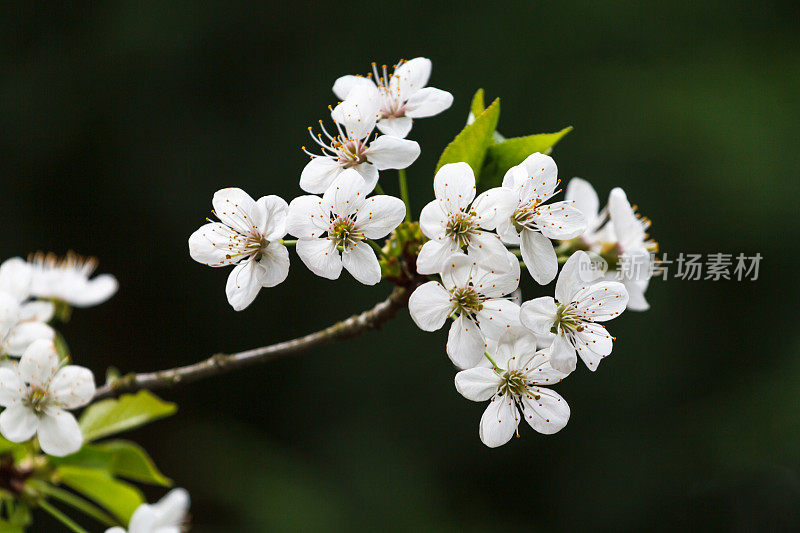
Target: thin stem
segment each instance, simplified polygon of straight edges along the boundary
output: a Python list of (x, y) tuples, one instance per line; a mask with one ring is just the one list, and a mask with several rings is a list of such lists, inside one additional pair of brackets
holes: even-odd
[(241, 352), (230, 354), (219, 353), (199, 362), (186, 366), (146, 373), (130, 373), (108, 383), (97, 390), (94, 400), (115, 396), (121, 393), (145, 389), (151, 390), (166, 388), (182, 383), (189, 382), (221, 374), (234, 369), (298, 354), (320, 345), (357, 336), (366, 331), (378, 328), (396, 315), (398, 310), (407, 306), (409, 294), (417, 287), (416, 283), (408, 287), (396, 287), (387, 299), (380, 302), (370, 309), (324, 329), (299, 338)]
[(491, 362), (495, 370), (497, 371), (501, 370), (493, 359), (488, 352), (484, 352), (484, 356)]
[(75, 533), (88, 533), (88, 531), (83, 528), (59, 510), (50, 504), (45, 499), (38, 502), (39, 507), (47, 512)]
[(398, 169), (398, 175), (401, 197), (405, 204), (406, 208), (406, 212), (405, 221), (410, 223), (411, 219), (411, 207), (408, 192), (406, 173), (405, 169)]
[(123, 525), (121, 523), (90, 502), (80, 497), (62, 489), (50, 485), (44, 482), (32, 481), (33, 486), (40, 492), (58, 500), (74, 508), (95, 519), (105, 525), (110, 527)]
[(383, 189), (379, 183), (376, 183), (374, 191), (381, 195), (384, 195), (385, 193)]
[(297, 240), (285, 240), (281, 239), (280, 242), (280, 243), (284, 245), (284, 246), (291, 247), (295, 246), (297, 244)]

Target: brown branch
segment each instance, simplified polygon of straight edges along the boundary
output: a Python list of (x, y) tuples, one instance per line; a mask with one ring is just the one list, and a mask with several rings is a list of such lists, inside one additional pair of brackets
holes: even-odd
[(95, 395), (95, 400), (141, 389), (160, 389), (217, 375), (239, 368), (284, 357), (301, 353), (319, 345), (356, 336), (368, 330), (376, 329), (396, 315), (397, 311), (407, 305), (409, 295), (413, 290), (413, 286), (408, 288), (396, 287), (387, 299), (377, 304), (372, 308), (317, 332), (295, 339), (267, 346), (231, 354), (218, 353), (205, 360), (187, 366), (147, 373), (133, 373), (125, 375), (99, 388)]

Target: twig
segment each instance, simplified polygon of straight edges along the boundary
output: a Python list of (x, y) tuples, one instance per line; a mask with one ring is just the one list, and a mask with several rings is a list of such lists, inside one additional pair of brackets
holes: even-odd
[(300, 353), (319, 345), (356, 336), (368, 330), (376, 329), (396, 315), (397, 311), (407, 305), (409, 295), (415, 287), (396, 287), (387, 299), (377, 304), (372, 308), (324, 329), (299, 338), (271, 345), (231, 354), (218, 353), (205, 360), (187, 366), (147, 373), (129, 373), (97, 389), (94, 400), (115, 396), (121, 393), (145, 389), (151, 390), (171, 387), (179, 383), (189, 382), (221, 374), (235, 369)]

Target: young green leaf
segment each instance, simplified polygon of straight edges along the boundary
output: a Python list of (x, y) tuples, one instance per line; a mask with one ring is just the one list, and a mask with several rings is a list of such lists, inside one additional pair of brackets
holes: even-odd
[(117, 399), (106, 399), (91, 405), (83, 412), (79, 422), (85, 441), (89, 442), (104, 437), (138, 427), (158, 419), (174, 414), (177, 409), (177, 405), (162, 400), (148, 391), (143, 390), (133, 394), (126, 394)]
[(61, 458), (51, 458), (52, 462), (59, 466), (67, 466), (88, 469), (98, 469), (113, 475), (144, 483), (148, 483), (167, 487), (172, 485), (172, 481), (161, 473), (145, 450), (137, 444), (126, 440), (113, 440), (95, 444), (87, 444), (77, 453)]
[(115, 479), (109, 474), (101, 470), (69, 466), (61, 466), (56, 470), (63, 484), (87, 497), (101, 506), (127, 524), (131, 516), (138, 506), (145, 502), (143, 495), (137, 488), (125, 482)]
[(466, 126), (445, 149), (441, 155), (436, 168), (437, 172), (445, 164), (460, 162), (465, 162), (469, 164), (477, 176), (479, 175), (487, 150), (493, 141), (493, 137), (500, 113), (500, 101), (498, 97), (489, 107), (476, 117), (474, 122)]
[(477, 91), (473, 97), (470, 108), (473, 117), (477, 117), (482, 114), (485, 109), (484, 98), (484, 91), (482, 88)]
[(533, 153), (538, 152), (549, 154), (553, 146), (572, 130), (571, 125), (555, 133), (543, 134), (537, 134), (521, 137), (510, 138), (488, 147), (484, 164), (481, 175), (481, 189), (485, 189), (500, 186), (504, 175), (510, 168), (521, 163), (526, 158)]

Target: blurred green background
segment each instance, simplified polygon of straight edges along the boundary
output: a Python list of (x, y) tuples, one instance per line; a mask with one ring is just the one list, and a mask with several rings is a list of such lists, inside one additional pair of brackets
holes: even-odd
[[(338, 284), (313, 276), (294, 255), (290, 279), (238, 314), (230, 309), (223, 294), (227, 270), (205, 268), (188, 258), (187, 237), (210, 213), (211, 195), (219, 188), (238, 185), (253, 195), (278, 194), (288, 200), (297, 195), (307, 126), (326, 116), (335, 77), (369, 70), (369, 64), (425, 55), (435, 62), (431, 85), (453, 92), (456, 102), (446, 114), (417, 122), (412, 134), (424, 152), (409, 172), (415, 209), (432, 199), (432, 169), (442, 148), (464, 124), (470, 96), (479, 87), (502, 99), (501, 132), (510, 136), (576, 127), (554, 152), (562, 180), (577, 175), (591, 180), (603, 198), (617, 185), (654, 221), (651, 232), (666, 253), (760, 252), (764, 257), (758, 282), (653, 282), (648, 294), (652, 311), (628, 314), (610, 326), (618, 340), (613, 354), (594, 375), (582, 367), (557, 388), (573, 407), (569, 426), (549, 438), (522, 427), (522, 438), (494, 451), (483, 447), (476, 432), (483, 406), (461, 399), (452, 385), (454, 370), (444, 352), (446, 331), (426, 335), (416, 329), (404, 311), (382, 331), (281, 361), (163, 392), (182, 407), (178, 415), (133, 433), (174, 481), (192, 491), (195, 531), (429, 531), (709, 529), (719, 530), (800, 529), (800, 372), (796, 264), (800, 113), (800, 19), (797, 2), (535, 2), (451, 4), (410, 1), (355, 4), (201, 2), (5, 3), (0, 21), (0, 256), (7, 257), (39, 249), (96, 255), (121, 282), (120, 294), (102, 307), (77, 312), (63, 331), (78, 361), (102, 376), (107, 366), (143, 371), (193, 362), (212, 353), (250, 348), (305, 334), (365, 308), (388, 293), (390, 286), (362, 287), (345, 274)], [(526, 299), (546, 293), (527, 278), (523, 286)], [(385, 173), (386, 191), (396, 192), (393, 173)], [(37, 531), (56, 527), (41, 517)], [(152, 501), (164, 491), (147, 490)]]

